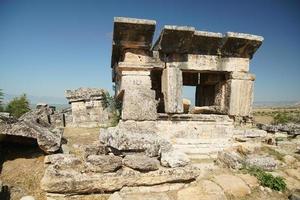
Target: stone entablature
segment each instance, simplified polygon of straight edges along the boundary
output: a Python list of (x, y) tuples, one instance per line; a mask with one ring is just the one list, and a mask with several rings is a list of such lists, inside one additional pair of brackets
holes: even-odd
[(195, 105), (200, 113), (215, 112), (215, 114), (223, 114), (231, 116), (246, 117), (251, 116), (253, 96), (253, 87), (255, 76), (249, 72), (250, 60), (263, 41), (263, 37), (249, 34), (228, 32), (224, 34), (196, 30), (194, 27), (182, 26), (165, 26), (156, 42), (152, 45), (156, 22), (152, 20), (125, 18), (115, 17), (114, 22), (114, 28), (112, 58), (112, 78), (116, 85), (116, 96), (123, 101), (122, 114), (122, 120), (158, 120), (158, 113), (180, 114), (184, 112), (182, 100), (182, 86), (196, 86)]
[(65, 95), (71, 105), (72, 115), (72, 123), (66, 126), (85, 127), (95, 127), (99, 126), (104, 125), (108, 122), (108, 113), (105, 109), (103, 105), (103, 101), (104, 95), (106, 91), (102, 89), (92, 88), (81, 88), (74, 90), (66, 90)]

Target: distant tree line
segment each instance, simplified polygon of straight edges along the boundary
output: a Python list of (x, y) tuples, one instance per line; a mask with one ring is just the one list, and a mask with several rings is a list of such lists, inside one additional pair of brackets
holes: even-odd
[(10, 113), (11, 116), (18, 118), (28, 111), (30, 111), (30, 106), (29, 101), (27, 98), (26, 94), (22, 94), (22, 95), (13, 99), (5, 106), (3, 101), (4, 97), (4, 94), (2, 89), (0, 89), (0, 112), (6, 112)]

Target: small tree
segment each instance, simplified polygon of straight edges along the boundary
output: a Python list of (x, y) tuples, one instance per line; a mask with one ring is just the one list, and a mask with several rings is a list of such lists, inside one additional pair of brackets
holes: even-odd
[(2, 89), (0, 89), (0, 111), (1, 113), (4, 109), (3, 107), (3, 103), (4, 93), (2, 91)]
[(29, 103), (28, 99), (27, 98), (26, 94), (24, 94), (19, 97), (15, 97), (12, 101), (9, 102), (6, 108), (6, 111), (10, 113), (13, 116), (17, 118), (18, 118), (30, 110)]

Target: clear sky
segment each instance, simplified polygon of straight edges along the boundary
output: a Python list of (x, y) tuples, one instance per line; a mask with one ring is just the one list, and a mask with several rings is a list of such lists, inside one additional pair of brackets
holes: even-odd
[(170, 1), (164, 0), (141, 0), (137, 1), (131, 0), (110, 1), (74, 0), (0, 0), (0, 87), (8, 94), (17, 94), (26, 93), (30, 95), (40, 96), (63, 97), (65, 89), (73, 89), (79, 87), (100, 87), (112, 90), (110, 63), (113, 25), (113, 16), (124, 16), (138, 18), (153, 19), (157, 21), (155, 40), (164, 25), (186, 25), (193, 26), (197, 29), (224, 33), (228, 31), (250, 33), (260, 35), (265, 38), (264, 43), (254, 56), (250, 68), (251, 72), (256, 74), (255, 91), (255, 101), (287, 101), (300, 100), (300, 1), (286, 0), (258, 0), (254, 1), (232, 0), (193, 1), (187, 0)]

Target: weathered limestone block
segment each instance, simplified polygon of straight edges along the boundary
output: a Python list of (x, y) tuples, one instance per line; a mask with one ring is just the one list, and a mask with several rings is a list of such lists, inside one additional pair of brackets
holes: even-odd
[(125, 70), (120, 72), (121, 77), (120, 84), (120, 90), (127, 90), (125, 89), (132, 91), (133, 89), (140, 88), (145, 90), (147, 89), (151, 89), (151, 82), (150, 75), (150, 71), (136, 71), (138, 70), (132, 71), (125, 71)]
[(229, 168), (236, 169), (241, 169), (243, 166), (243, 160), (244, 160), (241, 155), (236, 152), (232, 150), (228, 150), (226, 151), (222, 151), (218, 152), (218, 162), (220, 162), (220, 164), (224, 165)]
[(128, 90), (124, 92), (123, 102), (122, 107), (122, 117), (121, 115), (122, 120), (135, 120), (139, 121), (148, 120), (156, 120), (157, 116), (157, 114), (156, 107), (157, 103), (155, 99), (155, 91), (150, 89), (145, 90), (141, 88), (139, 89), (135, 89), (131, 91)]
[(180, 69), (172, 65), (167, 65), (167, 67), (163, 70), (162, 77), (162, 93), (164, 94), (165, 112), (168, 113), (183, 113), (182, 94), (182, 73)]
[(177, 61), (167, 62), (171, 65), (177, 66), (179, 68), (183, 70), (209, 71), (217, 71), (232, 72), (237, 71), (244, 72), (248, 72), (249, 70), (249, 58), (243, 58), (227, 57), (223, 57), (212, 55), (187, 54), (189, 55), (182, 55), (182, 59), (176, 59), (180, 61)]
[(217, 33), (204, 31), (197, 31), (197, 29), (194, 33), (193, 38), (189, 52), (190, 53), (194, 54), (211, 55), (216, 55), (220, 54), (219, 49), (222, 44), (223, 35), (221, 33)]
[(143, 155), (127, 155), (123, 160), (123, 164), (126, 166), (136, 170), (144, 172), (147, 171), (153, 171), (158, 169), (159, 165), (159, 161), (155, 158), (151, 158), (147, 156)]
[(273, 158), (272, 157), (256, 155), (255, 154), (253, 155), (249, 155), (247, 159), (246, 158), (245, 163), (251, 166), (254, 166), (259, 167), (265, 170), (271, 171), (277, 168), (277, 161)]
[(44, 162), (44, 164), (49, 165), (51, 165), (59, 167), (60, 169), (64, 169), (75, 168), (79, 166), (82, 162), (79, 158), (72, 154), (52, 154), (54, 155), (49, 155), (45, 157)]
[(190, 161), (187, 155), (184, 153), (180, 151), (176, 150), (170, 150), (168, 151), (162, 151), (161, 156), (161, 164), (166, 167), (172, 167), (170, 168), (178, 167), (182, 167), (188, 165)]
[(73, 119), (73, 123), (77, 123), (86, 122), (90, 119), (89, 118), (86, 108), (85, 103), (84, 101), (81, 101), (77, 102), (73, 102), (71, 105)]
[(81, 148), (83, 152), (85, 158), (86, 158), (91, 155), (96, 155), (107, 154), (108, 152), (108, 148), (106, 146), (102, 145), (97, 141), (97, 142), (87, 145), (82, 146)]
[(230, 90), (229, 93), (229, 100), (228, 113), (229, 115), (242, 116), (249, 116), (252, 110), (253, 94), (253, 88), (254, 86), (253, 81), (249, 80), (240, 80), (232, 79), (228, 81), (228, 82)]
[(146, 51), (142, 49), (127, 49), (125, 52), (125, 54), (123, 62), (127, 62), (125, 63), (128, 64), (130, 63), (135, 66), (140, 66), (141, 68), (143, 64), (147, 64), (153, 62), (154, 62), (153, 57), (151, 56), (149, 51)]
[(190, 50), (190, 46), (192, 43), (192, 41), (195, 29), (194, 27), (182, 26), (175, 26), (166, 25), (163, 29), (160, 35), (160, 36), (156, 42), (153, 49), (158, 50), (164, 53), (186, 53)]
[(145, 154), (151, 157), (159, 155), (159, 151), (162, 145), (171, 145), (166, 141), (161, 138), (152, 130), (147, 130), (131, 129), (130, 131), (125, 129), (116, 127), (112, 128), (113, 127), (106, 129), (100, 129), (100, 142), (105, 145), (117, 149), (121, 151), (128, 151), (145, 152)]
[(87, 171), (98, 172), (102, 173), (113, 172), (121, 168), (122, 166), (122, 158), (117, 156), (111, 155), (91, 155), (87, 157), (86, 161), (86, 165)]
[(251, 59), (256, 51), (261, 45), (264, 38), (260, 36), (253, 35), (241, 33), (227, 32), (226, 35), (226, 41), (222, 47), (221, 51), (223, 56), (230, 57), (236, 57), (249, 58)]
[(189, 167), (177, 168), (164, 168), (159, 170), (153, 171), (146, 173), (142, 173), (137, 171), (126, 169), (120, 170), (116, 173), (82, 173), (71, 169), (65, 170), (56, 170), (54, 166), (49, 166), (46, 170), (44, 176), (41, 181), (41, 187), (44, 191), (54, 193), (76, 194), (93, 193), (98, 193), (111, 192), (119, 190), (125, 186), (145, 186), (156, 185), (164, 183), (170, 183), (188, 181), (192, 181), (198, 176), (199, 172), (194, 168)]
[(150, 76), (146, 75), (138, 76), (140, 75), (123, 75), (121, 81), (121, 87), (120, 85), (121, 90), (124, 89), (124, 92), (122, 108), (122, 120), (136, 120), (140, 121), (145, 120), (154, 120), (157, 118), (157, 114), (156, 107), (157, 103), (155, 99), (155, 91), (151, 89), (151, 83)]
[(155, 29), (156, 21), (152, 20), (141, 19), (129, 18), (119, 17), (115, 17), (114, 20), (113, 41), (112, 60), (111, 65), (112, 67), (121, 60), (121, 59), (125, 55), (121, 55), (124, 49), (144, 49), (149, 50), (152, 45), (152, 41)]

